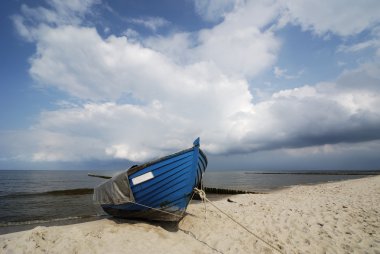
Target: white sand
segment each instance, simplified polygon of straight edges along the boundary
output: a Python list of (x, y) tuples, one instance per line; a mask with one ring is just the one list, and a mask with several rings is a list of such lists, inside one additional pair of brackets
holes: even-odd
[[(269, 194), (239, 195), (229, 197), (233, 202), (228, 202), (226, 198), (213, 202), (219, 207), (266, 241), (280, 249), (282, 253), (380, 253), (380, 176), (361, 179), (310, 186), (298, 186)], [(37, 227), (32, 230), (8, 234), (0, 236), (0, 253), (163, 253), (277, 253), (275, 251), (209, 205), (207, 205), (207, 213), (205, 219), (204, 204), (195, 201), (188, 208), (188, 215), (179, 223), (179, 228), (133, 221), (102, 220), (72, 225), (48, 227)]]

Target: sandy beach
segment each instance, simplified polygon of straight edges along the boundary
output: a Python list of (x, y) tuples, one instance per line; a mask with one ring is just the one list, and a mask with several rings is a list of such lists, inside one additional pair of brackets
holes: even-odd
[(267, 194), (248, 194), (223, 197), (213, 201), (215, 205), (245, 227), (240, 226), (210, 204), (194, 201), (189, 206), (185, 218), (177, 225), (169, 223), (152, 223), (139, 221), (107, 219), (65, 226), (37, 227), (31, 230), (2, 235), (0, 235), (0, 253), (280, 253), (380, 253), (380, 176), (309, 186), (297, 186)]

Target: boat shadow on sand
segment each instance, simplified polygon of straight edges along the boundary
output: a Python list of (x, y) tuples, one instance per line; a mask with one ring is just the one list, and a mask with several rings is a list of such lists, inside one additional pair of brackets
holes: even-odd
[[(183, 217), (180, 221), (164, 221), (141, 219), (136, 218), (130, 219), (109, 216), (107, 219), (110, 220), (119, 225), (124, 224), (136, 225), (139, 224), (147, 224), (152, 226), (159, 227), (169, 232), (176, 232), (180, 230), (179, 227), (180, 222), (188, 217), (192, 217), (195, 218), (200, 216), (196, 214), (190, 213), (186, 211)], [(239, 194), (266, 194), (262, 192), (252, 192), (236, 190), (227, 189), (211, 188), (205, 188), (207, 194), (207, 198), (211, 201), (216, 201), (225, 200), (225, 202), (233, 202), (233, 196)], [(197, 193), (192, 198), (191, 204), (199, 204), (203, 202)]]
[[(160, 227), (165, 230), (169, 232), (177, 232), (179, 229), (179, 222), (169, 221), (153, 221), (141, 219), (127, 219), (123, 218), (109, 217), (107, 219), (112, 221), (117, 224), (121, 225), (122, 224), (136, 225), (147, 224), (156, 227)], [(186, 213), (185, 218), (187, 215)]]

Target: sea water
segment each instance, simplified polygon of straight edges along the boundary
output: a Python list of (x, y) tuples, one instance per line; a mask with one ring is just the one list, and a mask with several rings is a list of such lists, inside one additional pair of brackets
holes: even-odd
[[(97, 205), (93, 204), (92, 199), (93, 188), (106, 180), (87, 176), (88, 171), (69, 171), (62, 170), (58, 171), (48, 170), (0, 170), (0, 234), (31, 228), (37, 225), (46, 223), (49, 225), (73, 223), (88, 220), (97, 219), (104, 215), (101, 208)], [(251, 191), (256, 192), (264, 192), (299, 184), (309, 184), (358, 178), (366, 175), (321, 174), (317, 172), (313, 174), (302, 174), (291, 172), (278, 174), (265, 172), (246, 172), (236, 171), (222, 172), (208, 171), (204, 177), (204, 186), (209, 187)], [(98, 171), (92, 173), (111, 176), (118, 173), (118, 171)]]
[[(14, 231), (18, 228), (22, 229), (31, 227), (35, 224), (53, 224), (62, 223), (62, 224), (94, 218), (101, 214), (101, 208), (93, 204), (92, 199), (93, 188), (105, 180), (87, 176), (87, 171), (77, 171), (29, 170), (0, 170), (0, 234)], [(103, 172), (106, 174), (113, 174), (116, 172)]]

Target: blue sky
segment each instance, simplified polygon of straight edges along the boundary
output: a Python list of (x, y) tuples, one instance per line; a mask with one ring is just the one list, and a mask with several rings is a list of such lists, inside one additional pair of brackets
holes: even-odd
[(210, 170), (287, 169), (380, 169), (380, 161), (380, 25), (379, 2), (374, 0), (360, 1), (331, 1), (321, 4), (317, 1), (281, 0), (246, 1), (236, 0), (210, 1), (109, 1), (105, 0), (35, 1), (14, 1), (1, 2), (0, 29), (1, 35), (0, 60), (0, 169), (51, 168), (119, 168), (134, 162), (143, 162), (189, 146), (196, 137), (201, 136), (201, 145), (210, 158)]

